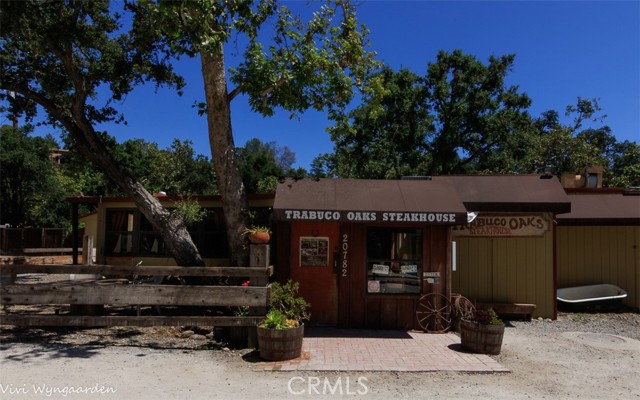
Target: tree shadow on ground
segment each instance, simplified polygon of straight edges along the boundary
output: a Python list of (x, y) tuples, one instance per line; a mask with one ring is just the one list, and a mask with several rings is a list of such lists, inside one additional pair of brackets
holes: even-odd
[(53, 344), (39, 343), (35, 346), (23, 347), (17, 350), (9, 344), (3, 343), (0, 347), (0, 351), (8, 351), (11, 347), (14, 354), (6, 354), (2, 357), (3, 363), (14, 362), (23, 362), (23, 361), (40, 359), (45, 361), (49, 359), (68, 358), (76, 358), (87, 359), (100, 354), (104, 346), (86, 346), (88, 345), (79, 346), (68, 344)]
[[(209, 340), (197, 341), (179, 337), (180, 328), (166, 327), (143, 328), (131, 327), (92, 328), (46, 327), (31, 328), (25, 327), (13, 327), (5, 326), (0, 329), (0, 351), (7, 351), (2, 358), (9, 361), (18, 361), (30, 358), (88, 358), (100, 353), (100, 349), (108, 347), (132, 347), (153, 349), (210, 350), (220, 349), (220, 344)], [(17, 344), (34, 345), (27, 346), (25, 352), (20, 354), (9, 354), (20, 348)]]

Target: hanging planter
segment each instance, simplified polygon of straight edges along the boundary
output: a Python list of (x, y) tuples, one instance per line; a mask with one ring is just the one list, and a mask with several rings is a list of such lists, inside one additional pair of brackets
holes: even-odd
[(244, 230), (243, 234), (247, 236), (249, 240), (252, 244), (265, 244), (269, 243), (270, 239), (270, 232), (269, 228), (262, 226), (253, 226)]

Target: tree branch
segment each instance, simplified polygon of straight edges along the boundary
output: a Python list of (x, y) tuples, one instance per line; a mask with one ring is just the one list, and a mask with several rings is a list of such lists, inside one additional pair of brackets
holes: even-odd
[(239, 86), (232, 90), (228, 96), (228, 101), (230, 102), (238, 95), (242, 92), (243, 86), (241, 83)]
[(271, 86), (266, 88), (262, 91), (260, 93), (261, 98), (262, 96), (263, 102), (265, 102), (268, 95), (272, 92), (285, 84), (287, 80), (285, 76), (286, 75), (281, 75), (274, 85)]
[(17, 93), (30, 100), (40, 105), (52, 115), (56, 119), (60, 119), (64, 117), (64, 113), (61, 108), (55, 106), (55, 104), (44, 96), (39, 93), (32, 90), (19, 85), (11, 84), (0, 84), (0, 89), (8, 91)]

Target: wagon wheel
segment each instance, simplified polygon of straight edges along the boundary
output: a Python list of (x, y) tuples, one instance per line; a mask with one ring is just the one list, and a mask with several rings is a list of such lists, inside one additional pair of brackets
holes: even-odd
[(452, 306), (450, 301), (447, 297), (437, 293), (429, 293), (421, 297), (418, 302), (416, 314), (419, 326), (426, 332), (435, 333), (439, 333), (446, 332), (452, 325)]
[(455, 300), (454, 307), (457, 319), (468, 319), (472, 318), (475, 311), (475, 306), (470, 300), (463, 296), (461, 296)]

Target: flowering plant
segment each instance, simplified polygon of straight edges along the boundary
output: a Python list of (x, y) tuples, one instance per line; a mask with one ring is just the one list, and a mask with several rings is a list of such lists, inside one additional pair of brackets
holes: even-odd
[(492, 308), (486, 309), (476, 309), (472, 316), (469, 320), (483, 325), (503, 325), (503, 322)]
[[(235, 316), (248, 316), (249, 314), (249, 306), (238, 306), (235, 311)], [(241, 284), (241, 286), (245, 286), (245, 287), (250, 285), (250, 281), (248, 280)]]

